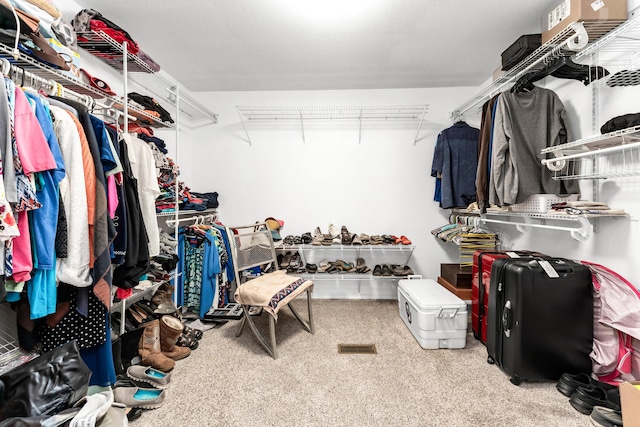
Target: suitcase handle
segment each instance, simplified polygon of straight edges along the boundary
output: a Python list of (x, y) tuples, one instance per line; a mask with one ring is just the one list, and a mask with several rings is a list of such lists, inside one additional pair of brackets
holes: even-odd
[(511, 303), (509, 299), (505, 304), (502, 315), (502, 323), (503, 329), (505, 336), (510, 337), (511, 330), (513, 323), (513, 316), (511, 308)]
[(439, 318), (454, 318), (460, 309), (458, 307), (452, 308), (443, 308), (445, 307), (441, 308), (437, 316)]

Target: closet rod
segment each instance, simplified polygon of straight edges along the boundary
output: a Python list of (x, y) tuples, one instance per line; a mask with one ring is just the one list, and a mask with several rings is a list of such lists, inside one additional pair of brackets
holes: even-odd
[(169, 227), (173, 227), (178, 224), (182, 222), (189, 221), (195, 221), (195, 225), (204, 225), (208, 222), (211, 222), (215, 220), (215, 216), (211, 214), (206, 215), (198, 215), (185, 218), (173, 219), (166, 219), (166, 223)]

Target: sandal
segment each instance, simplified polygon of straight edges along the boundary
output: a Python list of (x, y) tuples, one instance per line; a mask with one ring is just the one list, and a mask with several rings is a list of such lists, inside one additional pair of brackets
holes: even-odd
[(184, 333), (182, 333), (177, 339), (175, 344), (182, 347), (187, 347), (191, 349), (192, 350), (194, 350), (198, 348), (199, 343), (197, 339)]
[(197, 341), (198, 340), (202, 339), (203, 335), (203, 331), (191, 327), (186, 325), (184, 325), (183, 335), (184, 334), (194, 337)]

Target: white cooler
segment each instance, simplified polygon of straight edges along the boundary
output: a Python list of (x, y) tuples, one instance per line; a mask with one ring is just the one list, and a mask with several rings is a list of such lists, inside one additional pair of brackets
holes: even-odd
[(435, 349), (444, 348), (453, 349), (464, 348), (466, 344), (467, 328), (468, 320), (466, 303), (461, 299), (443, 287), (435, 281), (430, 279), (413, 279), (409, 280), (400, 280), (398, 287), (398, 302), (400, 316), (423, 349)]

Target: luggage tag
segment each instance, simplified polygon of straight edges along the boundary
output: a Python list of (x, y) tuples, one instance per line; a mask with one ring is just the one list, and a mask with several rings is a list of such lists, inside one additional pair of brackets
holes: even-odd
[(520, 255), (515, 252), (509, 251), (507, 251), (506, 254), (509, 258), (521, 258)]
[(546, 260), (536, 260), (550, 278), (557, 278), (560, 276), (550, 263)]

